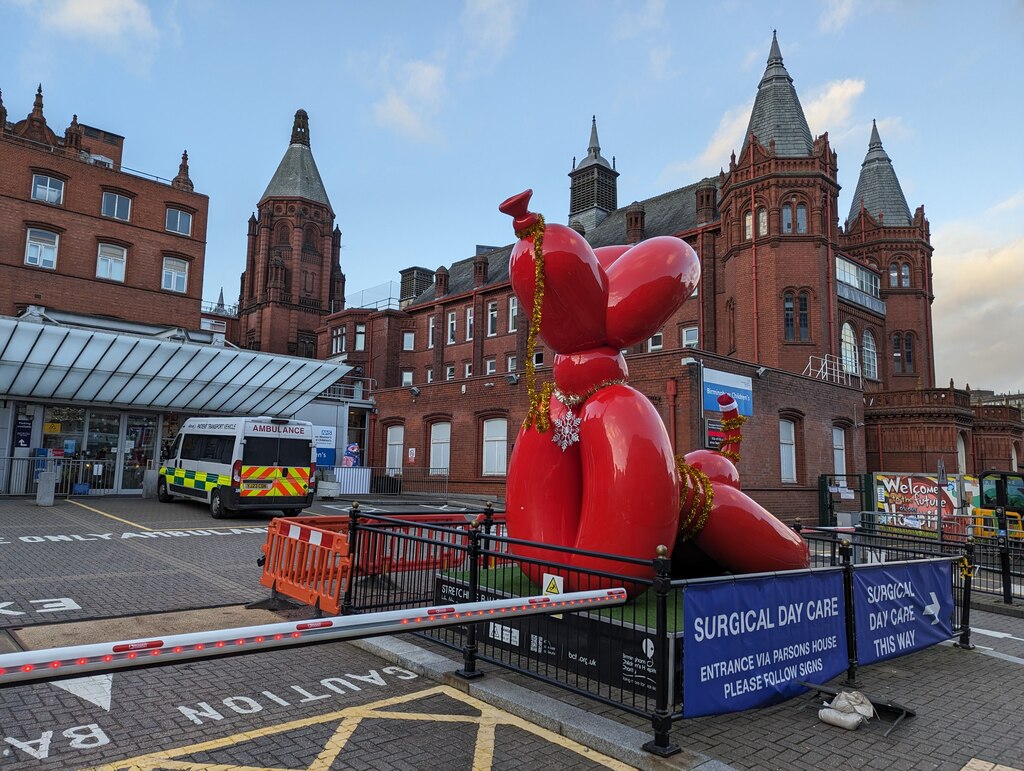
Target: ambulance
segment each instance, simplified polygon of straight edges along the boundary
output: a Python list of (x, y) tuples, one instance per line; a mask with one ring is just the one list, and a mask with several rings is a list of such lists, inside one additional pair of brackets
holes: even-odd
[(158, 484), (158, 500), (168, 503), (178, 498), (204, 502), (209, 506), (212, 518), (223, 518), (239, 510), (252, 509), (278, 509), (296, 513), (312, 505), (315, 492), (316, 455), (313, 426), (307, 421), (263, 417), (191, 418), (185, 421), (160, 469)]

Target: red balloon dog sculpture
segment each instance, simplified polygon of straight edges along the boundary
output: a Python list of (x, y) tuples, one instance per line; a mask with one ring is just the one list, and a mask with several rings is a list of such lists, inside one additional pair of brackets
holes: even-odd
[[(527, 211), (532, 190), (505, 200), (499, 210), (513, 217), (517, 238), (509, 261), (512, 286), (530, 320), (526, 380), (531, 406), (514, 446), (507, 478), (507, 528), (512, 538), (642, 560), (646, 564), (631, 564), (589, 555), (567, 555), (546, 549), (516, 546), (518, 556), (647, 579), (653, 575), (650, 563), (659, 545), (676, 546), (676, 562), (686, 570), (706, 562), (741, 573), (807, 567), (809, 554), (801, 538), (739, 490), (739, 475), (728, 455), (738, 458), (739, 418), (734, 405), (723, 405), (724, 426), (729, 432), (722, 452), (698, 450), (676, 459), (663, 421), (649, 399), (627, 384), (628, 370), (620, 350), (651, 337), (697, 287), (701, 273), (698, 257), (686, 243), (675, 237), (655, 237), (634, 245), (591, 248), (581, 235), (566, 226), (545, 223), (540, 215)], [(555, 352), (554, 382), (537, 391), (532, 355), (538, 333)], [(564, 573), (565, 591), (595, 587), (600, 581), (523, 562), (523, 570), (538, 585), (543, 572)]]

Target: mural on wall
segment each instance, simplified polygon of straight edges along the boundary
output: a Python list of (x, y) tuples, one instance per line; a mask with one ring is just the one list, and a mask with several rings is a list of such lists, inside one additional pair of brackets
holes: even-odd
[[(738, 469), (741, 417), (735, 401), (726, 393), (718, 397), (726, 436), (719, 450), (696, 450), (677, 458), (663, 421), (649, 400), (628, 384), (628, 370), (621, 350), (652, 337), (694, 291), (700, 280), (699, 257), (682, 239), (658, 236), (631, 246), (591, 247), (579, 233), (527, 210), (532, 190), (507, 199), (499, 208), (511, 217), (517, 238), (509, 261), (512, 286), (529, 321), (526, 381), (530, 407), (514, 447), (508, 470), (506, 507), (508, 533), (514, 538), (550, 545), (552, 549), (517, 546), (517, 556), (572, 565), (575, 569), (613, 572), (639, 578), (652, 577), (651, 560), (660, 544), (673, 551), (673, 566), (680, 575), (783, 570), (808, 566), (808, 550), (801, 538), (740, 490)], [(538, 387), (532, 356), (538, 337), (556, 352), (553, 368), (554, 382)], [(572, 571), (564, 575), (566, 592), (593, 587), (594, 583)], [(566, 547), (644, 561), (635, 565), (591, 555), (558, 553)], [(523, 569), (537, 584), (547, 568), (522, 562)]]

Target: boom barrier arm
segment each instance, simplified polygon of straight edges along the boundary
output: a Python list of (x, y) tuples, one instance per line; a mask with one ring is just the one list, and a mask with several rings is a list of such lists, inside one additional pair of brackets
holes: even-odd
[(498, 616), (505, 618), (578, 611), (624, 604), (628, 598), (624, 588), (458, 604), (346, 616), (340, 616), (164, 636), (157, 639), (139, 639), (30, 651), (0, 655), (0, 688), (11, 685), (80, 676), (84, 674), (172, 664), (184, 661), (259, 652), (274, 649), (369, 637), (390, 633), (407, 632), (436, 627), (470, 623)]

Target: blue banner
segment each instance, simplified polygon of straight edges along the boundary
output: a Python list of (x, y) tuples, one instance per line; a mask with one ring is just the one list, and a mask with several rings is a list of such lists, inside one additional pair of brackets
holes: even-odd
[(953, 605), (951, 566), (949, 559), (932, 561), (889, 565), (856, 566), (854, 573), (854, 597), (857, 655), (859, 664), (864, 665), (910, 653), (953, 637), (952, 625)]
[(318, 467), (331, 467), (335, 466), (336, 456), (336, 449), (334, 448), (316, 447), (316, 462)]
[(797, 680), (822, 684), (846, 670), (848, 662), (844, 615), (845, 608), (842, 571), (838, 569), (758, 579), (741, 579), (727, 583), (696, 584), (684, 590), (684, 616), (687, 625), (684, 640), (683, 714), (687, 717), (724, 713), (768, 705), (795, 696), (804, 690)]
[(753, 404), (752, 381), (750, 377), (737, 375), (726, 372), (705, 368), (703, 372), (703, 407), (705, 411), (720, 412), (721, 408), (717, 400), (720, 395), (729, 394), (736, 401), (739, 413), (745, 416), (753, 416)]

